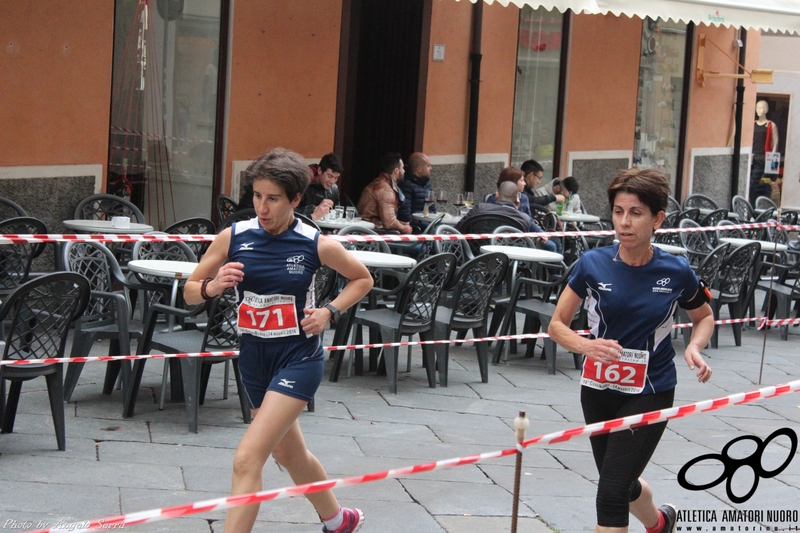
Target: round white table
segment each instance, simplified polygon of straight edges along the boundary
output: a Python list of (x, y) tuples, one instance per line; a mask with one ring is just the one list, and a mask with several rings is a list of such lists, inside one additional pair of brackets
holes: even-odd
[(687, 249), (683, 247), (672, 245), (660, 243), (652, 243), (653, 247), (657, 247), (666, 252), (673, 255), (687, 255)]
[[(687, 255), (687, 249), (683, 247), (674, 245), (652, 242), (652, 246), (657, 247), (662, 250), (670, 254), (675, 255)], [(614, 245), (619, 243), (618, 239), (614, 239), (613, 241)]]
[(767, 241), (754, 240), (743, 238), (732, 238), (725, 237), (718, 239), (724, 243), (730, 243), (733, 247), (738, 247), (755, 242), (758, 242), (761, 246), (761, 252), (784, 252), (788, 250), (788, 246), (784, 244)]
[(376, 227), (373, 223), (363, 220), (360, 218), (355, 218), (349, 222), (346, 218), (340, 218), (334, 220), (322, 219), (315, 221), (318, 226), (323, 229), (336, 230), (342, 229), (349, 226), (360, 226), (369, 229), (373, 229)]
[(348, 251), (365, 266), (369, 267), (384, 268), (413, 268), (418, 262), (413, 258), (401, 255), (378, 252), (354, 250)]
[[(431, 222), (435, 220), (441, 213), (434, 213), (425, 215), (422, 213), (418, 212), (416, 213), (412, 213), (412, 219), (425, 222)], [(445, 213), (441, 223), (450, 224), (457, 224), (462, 218), (461, 216), (453, 215)]]
[(594, 215), (579, 213), (562, 213), (562, 215), (558, 215), (558, 218), (562, 221), (566, 222), (587, 223), (596, 223), (600, 221), (600, 217)]
[(141, 234), (153, 231), (153, 227), (149, 225), (131, 222), (129, 227), (118, 227), (113, 225), (111, 220), (87, 220), (79, 219), (77, 220), (65, 220), (61, 222), (67, 228), (84, 233), (107, 234), (111, 233), (118, 234)]
[[(179, 284), (179, 280), (188, 278), (194, 271), (198, 264), (197, 262), (162, 260), (130, 260), (127, 265), (129, 270), (137, 273), (173, 279), (170, 300), (170, 306), (174, 307), (176, 303)], [(174, 323), (174, 316), (169, 314), (168, 321), (168, 331), (172, 331)]]
[(497, 252), (505, 254), (511, 260), (551, 263), (555, 262), (559, 262), (563, 260), (563, 255), (558, 253), (548, 251), (534, 248), (519, 247), (500, 245), (485, 245), (480, 247), (481, 253), (493, 253)]

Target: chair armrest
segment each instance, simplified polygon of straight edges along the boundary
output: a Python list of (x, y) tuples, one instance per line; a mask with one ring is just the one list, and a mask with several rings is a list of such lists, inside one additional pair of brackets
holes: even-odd
[(214, 299), (205, 302), (191, 309), (182, 309), (162, 304), (154, 304), (149, 307), (144, 319), (144, 330), (137, 349), (137, 354), (148, 354), (150, 350), (150, 346), (159, 314), (170, 315), (180, 318), (187, 319), (198, 315), (208, 310)]

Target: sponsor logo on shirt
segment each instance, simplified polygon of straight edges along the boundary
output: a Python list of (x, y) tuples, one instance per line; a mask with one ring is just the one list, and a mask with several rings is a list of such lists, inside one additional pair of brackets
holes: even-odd
[(610, 292), (612, 291), (611, 286), (612, 284), (610, 283), (598, 282), (598, 290)]
[(652, 287), (652, 292), (669, 294), (673, 292), (673, 289), (666, 286), (670, 283), (670, 278), (662, 278), (656, 282), (657, 287)]
[(304, 260), (304, 255), (298, 255), (287, 258), (286, 263), (287, 267), (287, 271), (291, 274), (299, 275), (304, 273), (305, 267), (302, 263)]
[(290, 381), (285, 378), (281, 378), (280, 382), (277, 384), (280, 386), (292, 389), (295, 382), (296, 381)]
[(254, 242), (247, 242), (249, 243), (244, 243), (240, 245), (240, 251), (245, 250), (253, 250), (253, 246)]

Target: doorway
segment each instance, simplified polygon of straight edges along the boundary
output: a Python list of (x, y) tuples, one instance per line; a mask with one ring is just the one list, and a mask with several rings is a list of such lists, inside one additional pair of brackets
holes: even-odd
[(345, 0), (343, 5), (341, 69), (338, 94), (335, 151), (342, 154), (344, 169), (341, 189), (356, 204), (363, 188), (378, 175), (381, 158), (386, 152), (399, 152), (405, 159), (413, 151), (421, 150), (424, 123), (425, 87), (427, 80), (427, 61), (430, 27), (431, 0)]
[[(765, 165), (757, 172), (761, 178), (753, 176), (751, 171), (751, 189), (756, 183), (755, 190), (751, 190), (750, 198), (754, 204), (757, 196), (766, 196), (780, 206), (784, 171), (787, 156), (786, 147), (786, 140), (788, 128), (790, 99), (790, 95), (781, 95), (758, 93), (756, 97), (756, 102), (765, 101), (768, 107), (766, 118), (774, 124), (778, 134), (777, 151), (780, 157), (776, 165)], [(754, 144), (753, 153), (757, 152)]]

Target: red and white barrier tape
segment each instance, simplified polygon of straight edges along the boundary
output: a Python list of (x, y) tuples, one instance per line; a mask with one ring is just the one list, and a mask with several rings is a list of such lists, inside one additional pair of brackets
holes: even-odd
[[(534, 233), (530, 232), (494, 234), (430, 234), (408, 235), (381, 234), (375, 235), (329, 235), (330, 238), (344, 242), (400, 242), (405, 243), (439, 241), (450, 241), (501, 238), (527, 238), (591, 236), (613, 236), (617, 233), (613, 230), (586, 230), (584, 231), (555, 231)], [(203, 234), (193, 235), (179, 234), (9, 234), (0, 235), (0, 244), (50, 243), (55, 242), (126, 242), (149, 241), (157, 242), (166, 241), (213, 241), (217, 235)], [(791, 226), (778, 224), (773, 222), (719, 226), (659, 229), (656, 234), (702, 232), (709, 231), (739, 229), (754, 229), (771, 227), (788, 231), (800, 231), (800, 225)]]
[[(156, 354), (76, 357), (39, 359), (5, 360), (0, 361), (0, 366), (18, 366), (42, 364), (103, 362), (146, 359), (191, 358), (214, 357), (230, 357), (240, 354), (236, 349), (231, 351), (193, 352), (169, 354)], [(329, 351), (359, 350), (377, 348), (419, 346), (486, 342), (549, 338), (549, 333), (530, 333), (510, 335), (463, 339), (454, 339), (407, 341), (327, 346), (322, 349)], [(749, 322), (759, 322), (759, 329), (766, 325), (786, 325), (800, 323), (800, 319), (789, 319), (769, 320), (762, 317), (737, 319), (723, 319), (715, 321), (715, 325), (724, 325)], [(693, 324), (689, 323), (673, 324), (673, 329), (692, 328)], [(588, 335), (590, 330), (575, 330), (580, 335)]]
[[(96, 530), (122, 527), (182, 517), (268, 501), (283, 499), (347, 486), (351, 486), (476, 463), (480, 461), (499, 458), (516, 454), (517, 447), (508, 449), (443, 460), (345, 478), (334, 479), (264, 491), (201, 501), (172, 507), (155, 509), (70, 524), (65, 528), (39, 529), (28, 533), (78, 533)], [(537, 445), (565, 442), (580, 436), (594, 436), (684, 417), (699, 413), (714, 411), (733, 405), (745, 404), (760, 399), (775, 397), (800, 390), (800, 380), (788, 383), (681, 406), (607, 421), (543, 435), (526, 440), (521, 444), (521, 448)]]

